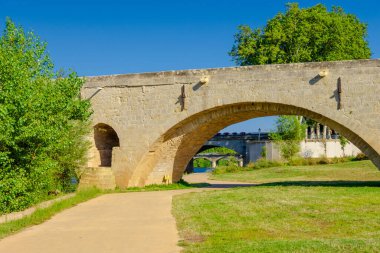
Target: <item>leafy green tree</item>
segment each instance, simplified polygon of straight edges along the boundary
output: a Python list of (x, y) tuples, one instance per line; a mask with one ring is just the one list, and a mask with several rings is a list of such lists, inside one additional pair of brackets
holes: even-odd
[(214, 148), (210, 148), (199, 153), (209, 153), (226, 154), (237, 154), (237, 152), (231, 149), (224, 147), (212, 147)]
[(210, 168), (211, 166), (211, 161), (208, 160), (204, 158), (197, 158), (193, 160), (193, 167), (200, 168)]
[(266, 159), (267, 157), (267, 150), (266, 146), (262, 146), (261, 150), (260, 155), (262, 159)]
[(269, 137), (273, 140), (279, 145), (281, 154), (285, 159), (290, 159), (296, 155), (300, 150), (300, 143), (305, 137), (306, 124), (301, 122), (300, 118), (297, 116), (291, 116), (285, 115), (277, 117), (276, 126), (276, 130), (270, 133)]
[(265, 27), (261, 28), (252, 29), (248, 26), (244, 25), (239, 26), (239, 30), (235, 37), (235, 42), (232, 49), (229, 53), (238, 65), (257, 65), (262, 64), (285, 63), (345, 60), (370, 58), (371, 53), (366, 40), (367, 32), (367, 25), (363, 23), (353, 14), (346, 14), (341, 7), (334, 7), (330, 12), (323, 4), (318, 4), (312, 7), (303, 9), (299, 7), (297, 3), (289, 3), (285, 13), (279, 13), (273, 18), (268, 21)]
[(345, 153), (345, 148), (346, 146), (349, 142), (345, 137), (339, 134), (339, 140), (343, 154), (344, 158), (346, 156)]
[(0, 212), (8, 212), (22, 209), (46, 197), (48, 192), (57, 190), (68, 191), (72, 188), (70, 181), (76, 175), (76, 171), (84, 162), (88, 144), (85, 137), (88, 132), (88, 121), (91, 114), (89, 101), (80, 100), (80, 90), (84, 81), (74, 73), (54, 72), (52, 61), (46, 51), (46, 43), (41, 42), (33, 33), (25, 33), (21, 27), (17, 27), (11, 20), (7, 18), (5, 30), (0, 38)]
[[(355, 15), (345, 13), (341, 7), (333, 7), (330, 12), (322, 3), (309, 8), (300, 8), (297, 3), (289, 3), (285, 13), (278, 13), (274, 18), (270, 19), (263, 28), (257, 28), (253, 29), (248, 26), (244, 25), (239, 26), (238, 31), (235, 35), (235, 42), (229, 54), (238, 65), (282, 64), (287, 63), (329, 61), (361, 59), (370, 59), (371, 53), (366, 40), (367, 32), (367, 25), (361, 22)], [(281, 145), (281, 149), (286, 158), (296, 153), (298, 145), (285, 136), (287, 134), (283, 133), (279, 135), (273, 135), (274, 138), (282, 138), (281, 143), (288, 142), (288, 147)], [(306, 119), (307, 123), (311, 126), (317, 123), (310, 119)], [(293, 129), (298, 126), (292, 126)], [(291, 122), (298, 122), (294, 120)]]
[(229, 157), (221, 159), (218, 161), (217, 166), (238, 166), (238, 160), (233, 156), (229, 156)]

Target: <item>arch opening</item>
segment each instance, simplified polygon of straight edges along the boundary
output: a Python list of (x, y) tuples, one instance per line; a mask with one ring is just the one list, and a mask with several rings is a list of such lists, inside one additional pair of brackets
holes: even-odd
[(178, 181), (182, 176), (187, 164), (202, 146), (208, 140), (222, 129), (230, 125), (250, 119), (260, 117), (279, 115), (301, 115), (312, 119), (323, 124), (340, 133), (361, 150), (378, 166), (380, 165), (380, 156), (375, 149), (362, 138), (360, 132), (356, 130), (352, 130), (350, 125), (339, 123), (341, 119), (332, 117), (328, 114), (324, 115), (318, 113), (307, 109), (287, 104), (267, 103), (239, 103), (215, 107), (192, 115), (172, 127), (162, 135), (154, 145), (159, 148), (155, 149), (154, 166), (149, 168), (144, 165), (145, 173), (141, 173), (138, 165), (131, 179), (131, 185), (144, 185), (149, 174), (155, 167), (159, 166), (161, 167), (166, 166), (167, 170), (171, 173), (173, 181)]
[(95, 146), (98, 152), (99, 158), (99, 167), (111, 167), (112, 165), (112, 151), (114, 147), (119, 147), (120, 143), (119, 138), (115, 130), (110, 126), (106, 124), (100, 123), (94, 127), (94, 136)]

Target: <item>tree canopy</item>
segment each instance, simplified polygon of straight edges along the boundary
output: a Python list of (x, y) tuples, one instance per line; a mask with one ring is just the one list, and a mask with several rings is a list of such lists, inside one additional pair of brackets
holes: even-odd
[[(367, 32), (367, 25), (359, 20), (355, 15), (345, 13), (341, 7), (333, 7), (330, 12), (322, 3), (309, 8), (300, 8), (297, 3), (289, 3), (285, 13), (279, 13), (267, 22), (265, 26), (261, 28), (252, 28), (246, 25), (242, 25), (238, 27), (238, 31), (235, 35), (235, 42), (229, 54), (238, 65), (250, 65), (275, 64), (305, 62), (333, 61), (342, 60), (365, 59), (370, 58), (371, 53), (366, 40)], [(281, 144), (280, 146), (282, 155), (286, 158), (293, 156), (299, 148), (300, 135), (304, 135), (304, 130), (297, 131), (304, 128), (296, 116), (280, 116), (277, 122), (277, 132), (271, 133), (271, 138)], [(315, 125), (315, 121), (308, 119), (306, 121), (308, 125)]]
[(277, 118), (275, 131), (270, 133), (269, 136), (270, 138), (279, 144), (281, 154), (285, 159), (289, 159), (296, 155), (299, 151), (300, 147), (299, 143), (306, 137), (306, 124), (301, 122), (300, 117), (283, 115)]
[(367, 32), (367, 25), (361, 22), (355, 15), (345, 13), (341, 7), (333, 7), (331, 12), (321, 3), (309, 8), (300, 8), (297, 3), (289, 3), (285, 13), (278, 13), (274, 18), (270, 19), (263, 28), (257, 28), (253, 29), (246, 25), (239, 26), (238, 31), (235, 35), (235, 42), (229, 54), (238, 65), (250, 65), (320, 61), (326, 61), (364, 59), (370, 58), (371, 53), (366, 40)]
[(61, 71), (55, 73), (53, 64), (46, 50), (46, 43), (41, 42), (39, 38), (32, 33), (25, 33), (21, 27), (17, 27), (11, 20), (7, 18), (5, 30), (0, 38), (0, 213), (22, 209), (46, 197), (49, 191), (68, 191), (72, 187), (70, 182), (75, 176), (75, 171), (85, 162), (85, 156), (88, 146), (84, 136), (88, 133), (88, 120), (91, 114), (89, 101), (80, 100), (80, 90), (84, 81), (74, 73), (65, 74)]
[(202, 153), (200, 154), (205, 153), (209, 153), (226, 154), (237, 154), (237, 152), (233, 150), (226, 147), (214, 147), (207, 149), (199, 153)]

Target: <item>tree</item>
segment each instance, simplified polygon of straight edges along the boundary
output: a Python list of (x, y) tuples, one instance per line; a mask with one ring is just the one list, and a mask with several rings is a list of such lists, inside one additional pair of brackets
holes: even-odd
[(252, 29), (248, 26), (244, 25), (239, 26), (239, 30), (235, 37), (235, 42), (232, 49), (229, 53), (238, 65), (251, 65), (281, 63), (289, 63), (319, 61), (352, 60), (353, 59), (370, 59), (371, 53), (366, 40), (367, 32), (367, 25), (363, 23), (354, 15), (345, 13), (341, 7), (334, 7), (330, 13), (323, 4), (318, 4), (312, 7), (301, 9), (297, 3), (287, 4), (287, 9), (285, 13), (278, 13), (275, 17), (268, 21), (265, 27), (261, 28)]
[(237, 154), (237, 152), (231, 149), (224, 147), (213, 147), (208, 149), (207, 149), (199, 153), (202, 153), (200, 154), (205, 153), (210, 153), (225, 154), (229, 154), (234, 155), (232, 154)]
[[(235, 35), (235, 42), (229, 54), (238, 65), (244, 65), (277, 64), (287, 63), (329, 61), (361, 59), (370, 59), (371, 53), (366, 40), (367, 32), (367, 25), (361, 22), (355, 15), (345, 13), (341, 7), (333, 7), (331, 12), (323, 4), (318, 4), (312, 7), (303, 9), (299, 7), (297, 3), (289, 3), (285, 13), (278, 13), (274, 18), (270, 19), (264, 27), (252, 29), (248, 26), (244, 25), (239, 26), (238, 31)], [(282, 150), (288, 156), (294, 153), (297, 149), (297, 144), (288, 140), (282, 140), (282, 142), (289, 142), (288, 150), (281, 144)], [(309, 125), (315, 124), (315, 121), (307, 119)]]
[(41, 42), (33, 33), (25, 33), (21, 27), (16, 27), (11, 20), (7, 18), (5, 30), (0, 38), (0, 213), (22, 209), (46, 197), (48, 192), (57, 190), (68, 191), (72, 188), (71, 180), (76, 175), (75, 171), (84, 163), (88, 144), (85, 138), (88, 132), (88, 121), (91, 114), (89, 101), (80, 100), (80, 90), (84, 80), (80, 78), (74, 73), (65, 74), (61, 71), (55, 73), (53, 63), (46, 51), (46, 43)]
[(339, 140), (343, 154), (344, 158), (346, 156), (345, 153), (345, 148), (346, 146), (349, 142), (345, 137), (339, 134)]
[(300, 143), (305, 137), (306, 124), (305, 124), (300, 121), (298, 116), (290, 116), (284, 115), (286, 116), (278, 116), (276, 123), (276, 130), (270, 133), (269, 137), (273, 140), (279, 145), (281, 154), (285, 159), (290, 159), (296, 155), (300, 150)]

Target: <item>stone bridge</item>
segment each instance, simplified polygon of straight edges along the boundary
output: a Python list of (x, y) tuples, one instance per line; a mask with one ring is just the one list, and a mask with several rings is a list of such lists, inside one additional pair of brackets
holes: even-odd
[(236, 154), (222, 154), (204, 153), (199, 153), (193, 157), (193, 159), (202, 158), (203, 158), (211, 162), (211, 168), (216, 168), (217, 164), (217, 161), (228, 158), (233, 157), (235, 158), (238, 163), (238, 164), (241, 168), (243, 165), (243, 159), (242, 155)]
[(94, 127), (92, 136), (93, 146), (89, 155), (89, 168), (109, 167), (119, 187), (136, 186), (162, 182), (164, 178), (176, 181), (180, 179), (188, 163), (205, 142), (226, 126), (252, 118), (273, 115), (304, 115), (336, 130), (345, 136), (371, 159), (380, 168), (380, 60), (360, 60), (353, 61), (310, 63), (254, 66), (192, 70), (105, 76), (87, 77), (85, 85), (82, 90), (82, 98), (90, 99), (94, 111), (92, 119)]
[(198, 152), (198, 153), (214, 147), (225, 147), (234, 151), (241, 155), (245, 164), (249, 162), (247, 154), (247, 142), (250, 141), (268, 140), (269, 136), (268, 132), (258, 133), (260, 132), (252, 133), (248, 133), (243, 132), (239, 133), (219, 133), (214, 136), (205, 143)]

